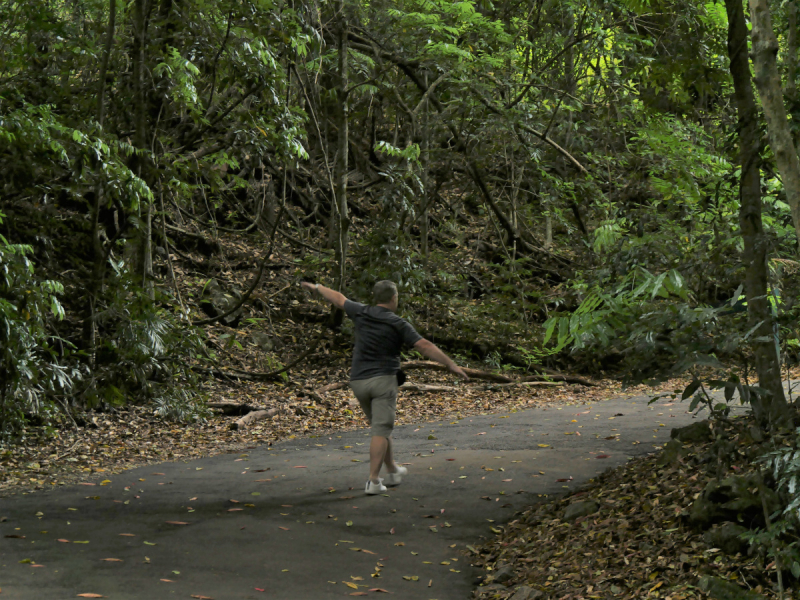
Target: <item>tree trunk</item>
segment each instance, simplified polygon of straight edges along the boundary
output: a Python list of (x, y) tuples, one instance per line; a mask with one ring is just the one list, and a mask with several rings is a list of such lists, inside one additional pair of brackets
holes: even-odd
[[(96, 313), (97, 299), (101, 292), (105, 261), (105, 255), (100, 236), (101, 232), (99, 220), (100, 209), (102, 205), (103, 189), (102, 184), (98, 184), (95, 190), (95, 194), (90, 216), (92, 227), (91, 233), (92, 239), (92, 273), (88, 293), (88, 321), (84, 326), (85, 335), (89, 345), (89, 362), (93, 369), (95, 364), (97, 328), (96, 323)], [(115, 32), (116, 10), (116, 0), (110, 0), (106, 39), (99, 76), (99, 83), (97, 113), (98, 124), (102, 127), (105, 115), (105, 97), (106, 79)]]
[[(421, 175), (423, 187), (422, 202), (422, 208), (420, 212), (420, 228), (421, 252), (425, 269), (427, 269), (428, 263), (428, 241), (429, 233), (428, 229), (429, 219), (428, 212), (432, 196), (429, 189), (430, 149), (429, 110), (429, 104), (427, 99), (425, 99), (422, 133), (423, 138), (422, 153), (422, 170)], [(425, 79), (425, 85), (428, 86), (428, 75), (426, 72)]]
[(800, 244), (800, 163), (792, 138), (784, 102), (781, 79), (777, 64), (778, 42), (773, 30), (768, 0), (750, 0), (752, 31), (752, 52), (755, 71), (755, 81), (767, 121), (770, 144), (774, 153), (792, 215), (798, 240)]
[(753, 398), (752, 404), (755, 415), (759, 422), (773, 426), (786, 424), (791, 422), (781, 380), (780, 361), (773, 339), (773, 320), (767, 296), (767, 259), (768, 241), (764, 233), (761, 215), (759, 132), (756, 105), (751, 82), (750, 67), (747, 55), (748, 33), (741, 0), (725, 0), (729, 23), (728, 38), (728, 51), (738, 114), (740, 179), (740, 226), (744, 244), (743, 261), (745, 265), (745, 287), (748, 304), (748, 317), (750, 328), (760, 323), (753, 344), (759, 386), (769, 394), (763, 398)]
[[(144, 150), (147, 146), (147, 98), (145, 82), (146, 64), (146, 50), (147, 4), (146, 0), (134, 0), (134, 38), (132, 48), (133, 59), (134, 115), (134, 147)], [(128, 251), (132, 274), (135, 282), (152, 297), (151, 206), (151, 202), (145, 198), (140, 198), (137, 217), (136, 229)], [(133, 171), (148, 184), (147, 159), (144, 155), (133, 155)]]
[(797, 103), (797, 88), (796, 84), (797, 70), (797, 53), (798, 49), (797, 42), (797, 0), (790, 0), (787, 7), (788, 17), (788, 28), (787, 51), (785, 61), (787, 68), (786, 95), (791, 104)]
[[(348, 149), (349, 138), (348, 123), (348, 42), (347, 38), (348, 34), (343, 0), (339, 0), (336, 5), (339, 27), (337, 44), (338, 58), (338, 72), (336, 117), (338, 132), (334, 179), (335, 189), (332, 214), (336, 271), (334, 287), (338, 292), (343, 292), (345, 287), (349, 221), (347, 195)], [(342, 310), (334, 308), (332, 315), (334, 327), (340, 325), (343, 318)]]
[(109, 0), (109, 18), (107, 28), (107, 36), (100, 70), (99, 87), (97, 117), (98, 122), (102, 127), (105, 114), (105, 97), (106, 79), (111, 50), (113, 45), (115, 31), (116, 9), (116, 0)]

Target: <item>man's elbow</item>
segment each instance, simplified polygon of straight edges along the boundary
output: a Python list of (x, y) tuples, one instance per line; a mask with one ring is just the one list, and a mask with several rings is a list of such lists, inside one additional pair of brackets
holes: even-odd
[(418, 351), (426, 356), (429, 351), (434, 345), (429, 341), (423, 338), (414, 344), (414, 348)]

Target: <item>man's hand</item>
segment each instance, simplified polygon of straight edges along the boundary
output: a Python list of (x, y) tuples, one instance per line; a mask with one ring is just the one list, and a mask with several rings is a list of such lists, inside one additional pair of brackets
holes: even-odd
[(450, 371), (465, 381), (469, 381), (469, 377), (463, 370), (463, 369), (458, 366), (454, 364), (450, 367)]
[(314, 284), (307, 282), (301, 282), (300, 286), (312, 292), (316, 291), (318, 293), (326, 300), (335, 306), (340, 309), (344, 309), (344, 303), (348, 300), (343, 294), (319, 284)]
[(468, 375), (459, 367), (443, 352), (433, 343), (423, 338), (414, 345), (414, 348), (428, 358), (436, 361), (444, 365), (453, 373), (464, 380), (469, 381)]

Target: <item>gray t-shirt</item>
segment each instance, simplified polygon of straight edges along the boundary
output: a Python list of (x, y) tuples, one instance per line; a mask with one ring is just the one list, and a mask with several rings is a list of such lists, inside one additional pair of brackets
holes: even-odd
[(350, 380), (361, 380), (379, 376), (396, 374), (400, 369), (400, 353), (404, 346), (411, 347), (423, 338), (416, 331), (411, 324), (388, 309), (378, 306), (369, 306), (348, 300), (344, 304), (345, 314), (353, 320), (355, 328), (355, 339)]

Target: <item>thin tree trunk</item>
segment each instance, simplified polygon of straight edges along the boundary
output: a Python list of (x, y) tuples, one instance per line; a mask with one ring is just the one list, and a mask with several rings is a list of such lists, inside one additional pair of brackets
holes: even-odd
[[(139, 149), (145, 149), (147, 145), (147, 97), (145, 89), (147, 0), (134, 0), (134, 38), (132, 50), (133, 57), (134, 115), (134, 146)], [(131, 244), (129, 253), (134, 281), (152, 297), (152, 259), (151, 236), (151, 201), (141, 197), (138, 212), (138, 227)], [(148, 184), (148, 170), (147, 159), (142, 155), (134, 155), (133, 171)]]
[(97, 117), (98, 123), (102, 126), (104, 121), (105, 111), (105, 96), (106, 80), (111, 51), (115, 33), (116, 7), (116, 0), (109, 0), (109, 18), (107, 28), (107, 34), (105, 47), (100, 70)]
[(773, 30), (768, 0), (750, 0), (752, 31), (752, 52), (755, 71), (755, 81), (767, 121), (770, 144), (774, 153), (794, 222), (798, 243), (800, 243), (800, 162), (792, 139), (784, 101), (781, 79), (777, 64), (778, 42)]
[[(344, 291), (346, 279), (346, 267), (349, 223), (347, 193), (348, 153), (349, 134), (348, 127), (348, 38), (347, 24), (345, 17), (343, 0), (339, 0), (336, 5), (339, 30), (337, 44), (339, 77), (338, 75), (336, 114), (338, 132), (337, 137), (337, 150), (334, 170), (335, 190), (333, 213), (334, 228), (333, 226), (336, 271), (334, 288), (340, 292)], [(341, 324), (343, 317), (342, 310), (333, 308), (333, 323), (337, 326)]]
[[(786, 93), (786, 97), (788, 101), (789, 111), (794, 120), (798, 117), (798, 109), (800, 109), (800, 103), (798, 98), (796, 81), (798, 72), (797, 8), (797, 0), (790, 0), (788, 8), (788, 32), (786, 62), (787, 70)], [(792, 130), (794, 146), (799, 153), (800, 151), (800, 132)]]
[[(94, 369), (95, 363), (97, 330), (96, 317), (97, 299), (101, 292), (105, 254), (101, 243), (99, 215), (102, 203), (103, 191), (102, 184), (98, 184), (95, 190), (95, 195), (90, 217), (92, 225), (91, 235), (92, 239), (92, 271), (88, 294), (88, 321), (84, 326), (84, 331), (89, 343), (89, 358), (90, 366)], [(106, 40), (99, 76), (99, 83), (97, 113), (98, 124), (102, 127), (105, 115), (105, 97), (106, 79), (115, 32), (116, 10), (116, 0), (109, 0), (109, 15)]]
[(747, 55), (748, 33), (741, 0), (725, 0), (729, 23), (728, 36), (728, 52), (730, 60), (730, 69), (734, 83), (734, 94), (738, 112), (740, 180), (740, 208), (739, 221), (744, 244), (743, 261), (745, 265), (745, 287), (748, 304), (748, 318), (751, 328), (760, 323), (753, 344), (759, 385), (770, 395), (762, 399), (753, 398), (752, 404), (755, 415), (762, 424), (783, 425), (790, 421), (781, 380), (780, 361), (773, 339), (773, 321), (767, 295), (767, 259), (768, 241), (764, 233), (761, 215), (762, 208), (760, 182), (759, 133), (756, 105), (751, 82), (750, 67)]
[(787, 50), (785, 62), (787, 67), (786, 96), (792, 104), (797, 102), (797, 89), (796, 82), (798, 61), (797, 56), (798, 47), (797, 42), (797, 0), (790, 0), (787, 7), (788, 17), (788, 27)]
[[(422, 157), (422, 177), (423, 191), (422, 200), (423, 204), (420, 217), (420, 225), (421, 251), (423, 259), (423, 265), (427, 270), (428, 260), (428, 238), (429, 234), (428, 227), (428, 214), (431, 198), (429, 187), (430, 151), (429, 110), (429, 104), (427, 98), (425, 100), (422, 134), (423, 138)], [(428, 86), (428, 75), (426, 72), (425, 77), (425, 85)]]

